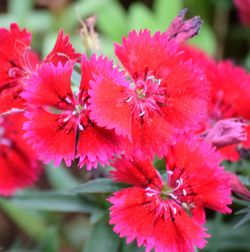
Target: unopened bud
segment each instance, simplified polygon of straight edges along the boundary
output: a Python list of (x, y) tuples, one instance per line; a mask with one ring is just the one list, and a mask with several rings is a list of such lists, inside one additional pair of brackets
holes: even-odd
[(248, 125), (243, 121), (243, 120), (235, 118), (231, 118), (229, 119), (224, 119), (219, 121), (210, 129), (208, 131), (205, 137), (205, 140), (211, 143), (216, 147), (219, 148), (227, 146), (232, 144), (236, 144), (247, 140), (246, 126)]
[(167, 30), (165, 34), (167, 35), (169, 40), (174, 39), (175, 39), (176, 42), (180, 43), (184, 42), (198, 34), (202, 23), (202, 21), (200, 17), (196, 16), (192, 18), (185, 21), (184, 18), (187, 11), (187, 9), (182, 9), (179, 14), (172, 22)]
[(241, 198), (245, 200), (250, 201), (250, 192), (246, 187), (241, 181), (238, 176), (231, 172), (228, 172), (228, 173), (230, 180), (230, 184), (232, 191), (238, 195)]

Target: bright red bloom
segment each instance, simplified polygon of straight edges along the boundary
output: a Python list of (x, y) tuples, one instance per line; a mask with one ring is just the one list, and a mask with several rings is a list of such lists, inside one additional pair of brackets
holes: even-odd
[(250, 0), (234, 0), (234, 3), (237, 8), (239, 12), (241, 22), (246, 25), (249, 26), (250, 26)]
[(12, 114), (0, 116), (0, 180), (0, 195), (7, 196), (12, 194), (16, 191), (24, 188), (33, 184), (38, 178), (41, 172), (41, 165), (36, 159), (34, 151), (30, 147), (23, 138), (23, 134), (22, 125), (25, 119), (22, 113), (12, 113)]
[[(22, 108), (24, 103), (23, 99), (19, 95), (22, 89), (21, 80), (30, 72), (30, 68), (34, 67), (38, 60), (37, 56), (29, 49), (31, 41), (31, 35), (26, 29), (22, 30), (15, 23), (10, 25), (10, 31), (4, 28), (0, 28), (0, 66), (1, 64), (0, 73), (0, 112), (4, 112), (12, 108)], [(27, 65), (27, 60), (31, 64)]]
[[(13, 108), (24, 108), (24, 100), (19, 96), (23, 89), (23, 81), (37, 68), (39, 61), (37, 54), (30, 50), (31, 38), (31, 34), (26, 29), (22, 30), (15, 23), (10, 25), (10, 31), (4, 28), (0, 28), (0, 63), (1, 67), (0, 72), (0, 113), (5, 112)], [(60, 30), (55, 46), (44, 61), (56, 63), (60, 61), (64, 63), (69, 59), (73, 60), (78, 58), (81, 56), (75, 52), (70, 43), (68, 36), (64, 35), (63, 31)]]
[(114, 231), (122, 237), (127, 237), (127, 243), (137, 239), (138, 246), (145, 245), (148, 252), (154, 247), (156, 252), (181, 252), (194, 251), (194, 247), (203, 248), (206, 243), (205, 238), (209, 237), (202, 226), (205, 222), (205, 215), (204, 208), (209, 208), (224, 213), (230, 213), (231, 210), (226, 206), (231, 203), (230, 195), (231, 193), (228, 175), (219, 165), (220, 157), (208, 144), (191, 141), (187, 142), (181, 141), (172, 149), (172, 157), (175, 163), (171, 162), (171, 167), (167, 164), (167, 177), (161, 177), (157, 170), (153, 167), (149, 161), (142, 161), (138, 160), (130, 161), (124, 159), (116, 161), (113, 165), (116, 169), (111, 173), (114, 180), (120, 182), (128, 183), (133, 186), (115, 193), (108, 199), (112, 204), (110, 211), (110, 224), (114, 224)]
[(120, 74), (120, 79), (110, 75), (102, 76), (96, 76), (95, 80), (91, 82), (90, 97), (90, 116), (100, 126), (115, 130), (117, 134), (128, 137), (132, 142), (133, 148), (132, 152), (141, 151), (141, 156), (148, 156), (151, 158), (156, 154), (162, 157), (167, 151), (167, 145), (173, 143), (177, 135), (195, 128), (199, 127), (199, 122), (205, 118), (207, 101), (209, 98), (209, 87), (202, 72), (194, 65), (189, 61), (183, 61), (181, 53), (178, 49), (178, 45), (174, 40), (170, 40), (166, 34), (157, 33), (151, 36), (149, 31), (145, 30), (138, 33), (132, 31), (128, 37), (123, 39), (122, 45), (115, 45), (115, 53), (127, 71)]
[(117, 153), (120, 148), (119, 139), (113, 131), (102, 128), (96, 125), (89, 117), (89, 105), (88, 86), (94, 75), (100, 72), (108, 72), (112, 75), (112, 62), (100, 57), (97, 60), (94, 55), (89, 62), (84, 56), (81, 65), (82, 78), (78, 93), (73, 93), (71, 87), (71, 78), (74, 62), (69, 61), (62, 65), (60, 61), (57, 65), (50, 63), (44, 63), (31, 77), (26, 83), (23, 96), (28, 102), (28, 111), (26, 114), (28, 121), (23, 125), (26, 132), (25, 136), (37, 151), (41, 159), (48, 163), (53, 159), (57, 167), (64, 158), (64, 160), (69, 167), (72, 161), (77, 157), (80, 159), (79, 166), (87, 165), (87, 169), (96, 168), (98, 163), (102, 165), (108, 164), (110, 159)]
[[(189, 58), (191, 57), (203, 70), (207, 79), (211, 84), (211, 99), (209, 105), (209, 120), (204, 123), (206, 129), (212, 127), (220, 120), (232, 118), (240, 118), (244, 120), (250, 120), (250, 91), (249, 87), (250, 79), (250, 74), (245, 71), (242, 67), (235, 66), (229, 61), (221, 61), (217, 63), (202, 51), (192, 47), (183, 46), (185, 57)], [(233, 161), (237, 161), (240, 156), (237, 150), (239, 146), (237, 143), (233, 145), (227, 146), (220, 148), (221, 153), (223, 154), (224, 158)], [(249, 139), (247, 142), (243, 141), (242, 144), (246, 149), (249, 145)]]

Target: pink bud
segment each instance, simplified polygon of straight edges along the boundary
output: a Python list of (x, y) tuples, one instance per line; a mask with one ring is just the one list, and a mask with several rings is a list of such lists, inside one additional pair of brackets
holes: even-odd
[(185, 15), (187, 11), (187, 9), (182, 9), (184, 10), (181, 10), (178, 16), (173, 20), (165, 34), (167, 35), (169, 40), (174, 39), (179, 43), (185, 42), (187, 40), (198, 34), (199, 31), (202, 23), (202, 21), (200, 17), (196, 16), (192, 18), (185, 21), (184, 20)]
[(231, 172), (228, 172), (229, 177), (230, 181), (231, 188), (233, 192), (237, 194), (242, 199), (250, 201), (250, 192), (241, 181), (238, 177), (238, 176)]
[(205, 140), (212, 143), (215, 147), (219, 148), (233, 144), (236, 144), (247, 140), (246, 126), (248, 125), (243, 121), (243, 120), (235, 118), (231, 118), (229, 119), (224, 119), (217, 122), (212, 128), (208, 130)]

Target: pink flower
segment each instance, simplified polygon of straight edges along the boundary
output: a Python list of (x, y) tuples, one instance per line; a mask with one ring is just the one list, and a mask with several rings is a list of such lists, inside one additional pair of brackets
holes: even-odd
[(56, 65), (52, 63), (43, 63), (25, 84), (25, 91), (22, 96), (28, 101), (28, 110), (25, 114), (28, 120), (23, 126), (26, 131), (25, 136), (37, 151), (40, 157), (46, 164), (53, 159), (57, 167), (64, 158), (67, 166), (71, 165), (72, 160), (79, 157), (79, 167), (86, 165), (87, 169), (96, 168), (98, 163), (102, 165), (108, 164), (110, 159), (120, 150), (120, 137), (117, 137), (114, 131), (105, 129), (98, 126), (89, 118), (89, 97), (88, 93), (89, 83), (94, 77), (95, 74), (102, 73), (116, 74), (112, 68), (112, 63), (106, 59), (101, 57), (97, 59), (94, 55), (89, 61), (84, 56), (81, 63), (82, 77), (78, 92), (74, 93), (71, 88), (71, 78), (74, 62), (69, 61), (64, 64), (60, 62)]
[(25, 119), (22, 113), (12, 113), (12, 114), (0, 116), (0, 174), (1, 172), (0, 181), (0, 195), (5, 196), (10, 196), (18, 190), (25, 188), (32, 185), (38, 179), (41, 172), (42, 168), (40, 164), (37, 160), (34, 152), (28, 144), (23, 139), (23, 134), (22, 125)]
[[(205, 215), (204, 208), (209, 208), (222, 213), (229, 213), (232, 211), (226, 206), (231, 203), (230, 195), (231, 193), (228, 174), (219, 165), (220, 161), (220, 157), (209, 145), (204, 142), (188, 141), (182, 141), (178, 142), (172, 149), (171, 153), (172, 159), (168, 156), (166, 161), (167, 165), (167, 171), (165, 175), (161, 176), (149, 161), (134, 160), (130, 161), (123, 159), (116, 161), (112, 166), (116, 169), (110, 173), (115, 181), (131, 184), (132, 186), (115, 193), (108, 199), (112, 204), (110, 211), (110, 224), (114, 224), (114, 231), (122, 237), (127, 237), (128, 243), (136, 239), (138, 246), (144, 245), (149, 252), (154, 247), (156, 252), (175, 251), (183, 252), (194, 251), (194, 247), (203, 248), (206, 243), (205, 238), (210, 237), (202, 226), (205, 222)], [(171, 165), (167, 164), (169, 159)]]
[(169, 41), (169, 34), (160, 34), (159, 32), (151, 36), (149, 31), (145, 30), (138, 33), (134, 31), (129, 34), (127, 38), (123, 38), (122, 45), (115, 45), (115, 52), (126, 71), (121, 72), (119, 79), (111, 75), (97, 75), (95, 79), (90, 83), (91, 87), (89, 92), (90, 96), (90, 117), (100, 126), (109, 129), (114, 129), (116, 133), (129, 138), (132, 143), (125, 148), (127, 155), (137, 152), (139, 156), (152, 158), (155, 154), (162, 156), (166, 154), (169, 145), (175, 142), (176, 136), (185, 132), (199, 128), (201, 122), (206, 116), (207, 102), (209, 98), (209, 86), (203, 74), (197, 66), (193, 65), (190, 60), (183, 60), (182, 53), (179, 49), (179, 45), (173, 39)]

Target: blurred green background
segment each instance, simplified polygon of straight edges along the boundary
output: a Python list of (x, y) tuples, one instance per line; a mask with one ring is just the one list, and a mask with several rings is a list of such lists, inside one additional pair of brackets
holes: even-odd
[[(32, 47), (43, 57), (52, 49), (59, 29), (63, 29), (69, 34), (74, 45), (80, 52), (85, 52), (79, 33), (80, 27), (79, 18), (84, 19), (92, 15), (97, 16), (97, 24), (96, 29), (100, 39), (101, 52), (113, 58), (113, 42), (120, 42), (123, 36), (133, 29), (149, 28), (152, 32), (159, 30), (164, 32), (171, 21), (183, 7), (189, 8), (188, 17), (199, 15), (204, 22), (199, 36), (191, 40), (190, 43), (205, 50), (209, 54), (219, 59), (230, 58), (236, 63), (250, 69), (250, 28), (242, 26), (238, 18), (238, 14), (231, 0), (146, 0), (142, 1), (122, 0), (16, 0), (0, 0), (0, 26), (8, 27), (11, 22), (17, 22), (21, 27), (25, 27), (33, 33)], [(99, 179), (92, 184), (88, 182), (75, 194), (68, 193), (67, 189), (74, 187), (92, 178), (99, 178), (105, 175), (103, 170), (87, 172), (83, 170), (79, 170), (73, 166), (70, 170), (63, 167), (56, 169), (51, 165), (45, 168), (45, 173), (36, 186), (19, 194), (10, 200), (0, 197), (0, 251), (59, 251), (68, 252), (72, 251), (95, 252), (135, 252), (144, 251), (144, 249), (137, 249), (134, 243), (128, 246), (113, 233), (111, 228), (108, 224), (108, 205), (105, 199), (109, 193), (117, 189), (109, 180)], [(246, 222), (250, 217), (249, 211), (246, 211), (244, 219), (239, 227), (234, 227), (243, 216), (234, 214), (237, 210), (250, 206), (248, 202), (237, 200), (234, 206), (234, 213), (230, 216), (224, 216), (208, 212), (209, 219), (208, 227), (212, 237), (209, 241), (205, 251), (246, 252), (250, 251), (250, 223)], [(229, 170), (241, 173), (244, 183), (249, 186), (248, 178), (250, 174), (249, 161), (245, 160), (237, 164), (226, 164)]]

